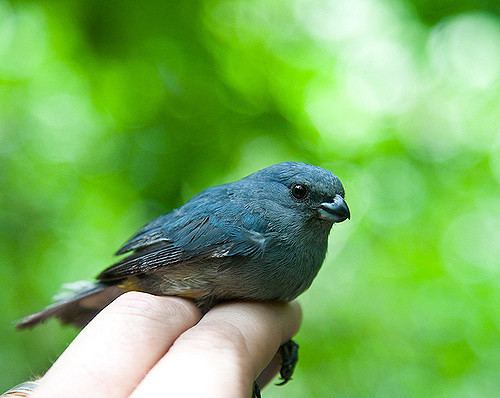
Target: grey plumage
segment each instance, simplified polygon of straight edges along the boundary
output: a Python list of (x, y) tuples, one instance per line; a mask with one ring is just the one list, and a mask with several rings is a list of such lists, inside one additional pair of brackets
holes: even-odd
[(128, 290), (138, 290), (160, 295), (175, 295), (192, 298), (204, 312), (219, 301), (233, 299), (256, 300), (292, 300), (310, 286), (325, 257), (329, 232), (333, 224), (349, 218), (349, 210), (344, 200), (344, 190), (339, 179), (330, 172), (322, 168), (301, 163), (288, 162), (274, 165), (259, 171), (239, 181), (207, 189), (196, 196), (181, 207), (149, 223), (119, 249), (117, 254), (127, 256), (99, 274), (95, 283), (74, 289), (74, 294), (67, 295), (45, 310), (27, 317), (18, 324), (20, 328), (32, 326), (52, 316), (57, 317), (64, 322), (84, 325), (101, 309), (120, 294)]

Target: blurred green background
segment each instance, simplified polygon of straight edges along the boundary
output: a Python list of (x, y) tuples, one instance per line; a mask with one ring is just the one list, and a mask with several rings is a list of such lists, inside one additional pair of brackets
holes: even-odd
[(265, 397), (497, 397), (500, 390), (500, 13), (499, 1), (312, 0), (234, 1), (209, 0), (174, 2), (60, 1), (54, 2), (0, 1), (0, 302), (0, 390), (43, 372), (77, 333), (53, 321), (32, 331), (15, 332), (12, 321), (47, 304), (62, 283), (92, 277), (113, 261), (112, 254), (139, 226), (179, 205), (207, 186), (233, 180), (280, 160), (301, 160), (329, 168), (343, 179), (353, 217), (351, 222), (335, 226), (327, 259), (313, 287), (301, 297), (305, 318), (298, 339), (303, 353), (293, 382), (283, 388), (269, 387)]

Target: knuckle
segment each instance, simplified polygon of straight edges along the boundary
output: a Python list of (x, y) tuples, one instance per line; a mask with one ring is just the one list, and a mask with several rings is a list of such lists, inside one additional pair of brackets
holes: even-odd
[(208, 323), (204, 325), (199, 325), (189, 333), (185, 333), (179, 337), (188, 343), (191, 347), (205, 353), (209, 353), (218, 357), (224, 358), (236, 365), (241, 371), (248, 371), (251, 353), (249, 349), (247, 340), (243, 332), (236, 326), (228, 322), (218, 320), (217, 324)]
[(182, 319), (193, 323), (197, 318), (198, 311), (194, 305), (186, 300), (175, 297), (161, 297), (141, 292), (131, 291), (133, 292), (127, 292), (117, 298), (112, 304), (114, 313), (120, 316), (131, 317), (144, 318), (151, 321), (165, 323), (170, 323), (174, 319)]
[(201, 372), (211, 374), (214, 378), (223, 377), (231, 380), (231, 384), (239, 391), (246, 391), (254, 380), (257, 372), (255, 371), (252, 358), (248, 349), (248, 344), (243, 332), (234, 325), (219, 320), (216, 322), (198, 323), (195, 327), (188, 330), (179, 336), (174, 345), (179, 353), (183, 356), (197, 358), (193, 371), (194, 373)]

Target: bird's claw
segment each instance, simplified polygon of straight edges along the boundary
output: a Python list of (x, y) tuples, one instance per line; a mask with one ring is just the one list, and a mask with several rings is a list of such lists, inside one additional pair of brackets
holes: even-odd
[(283, 385), (287, 383), (291, 379), (294, 372), (295, 367), (298, 361), (298, 355), (299, 345), (292, 340), (287, 341), (287, 342), (280, 346), (279, 352), (281, 356), (282, 360), (280, 371), (280, 377), (282, 381), (276, 384), (279, 385)]
[(254, 385), (252, 394), (252, 398), (261, 398), (261, 394), (260, 389), (257, 383), (258, 382), (254, 382)]
[[(281, 356), (281, 361), (280, 376), (281, 382), (276, 384), (280, 386), (285, 384), (291, 379), (294, 372), (295, 367), (298, 361), (298, 353), (299, 345), (292, 340), (290, 340), (285, 343), (279, 348), (279, 352)], [(252, 395), (252, 398), (261, 398), (261, 394), (260, 389), (256, 381), (254, 383)]]

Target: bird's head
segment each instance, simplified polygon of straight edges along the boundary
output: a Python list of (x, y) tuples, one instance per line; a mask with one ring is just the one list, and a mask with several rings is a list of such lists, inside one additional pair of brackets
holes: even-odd
[(293, 209), (325, 223), (338, 223), (350, 218), (350, 211), (344, 198), (345, 194), (343, 186), (339, 179), (329, 171), (317, 166), (295, 162), (284, 162), (266, 168), (251, 175), (246, 178), (261, 195), (278, 203), (284, 207)]

